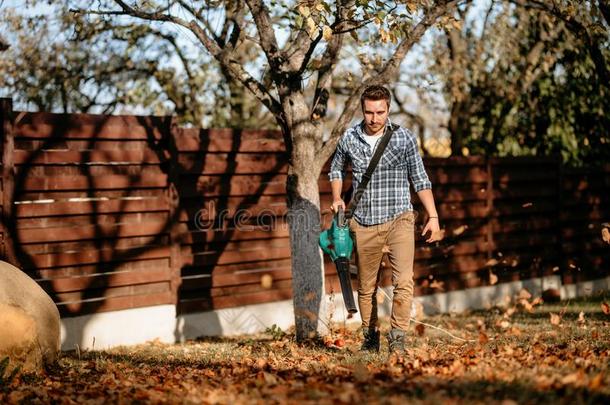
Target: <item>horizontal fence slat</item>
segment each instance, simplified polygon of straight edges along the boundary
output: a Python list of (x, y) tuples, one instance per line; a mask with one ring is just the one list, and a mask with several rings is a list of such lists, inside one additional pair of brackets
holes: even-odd
[(128, 175), (110, 175), (100, 176), (88, 175), (66, 176), (28, 177), (22, 187), (22, 192), (45, 191), (99, 190), (114, 189), (153, 188), (167, 187), (167, 174), (160, 173), (161, 174)]
[(65, 278), (41, 279), (36, 280), (43, 288), (52, 290), (56, 293), (79, 291), (90, 289), (97, 289), (158, 282), (171, 280), (171, 269), (166, 268), (164, 269), (152, 269), (147, 271), (107, 273), (100, 274), (98, 273), (85, 276), (81, 276)]
[(148, 199), (144, 200), (122, 200), (100, 201), (78, 201), (22, 204), (15, 209), (16, 218), (25, 218), (55, 216), (76, 215), (92, 215), (116, 213), (129, 213), (158, 212), (169, 211), (168, 202), (162, 199)]
[(283, 152), (285, 149), (283, 138), (279, 131), (238, 130), (226, 129), (215, 129), (205, 130), (194, 128), (179, 128), (174, 133), (174, 141), (179, 152), (251, 152), (260, 153), (261, 151), (274, 152)]
[(112, 263), (111, 269), (110, 266), (101, 267), (98, 263), (90, 264), (79, 264), (75, 266), (58, 267), (46, 269), (36, 269), (27, 271), (27, 274), (36, 279), (50, 279), (80, 277), (87, 277), (99, 273), (109, 273), (112, 269), (111, 273), (145, 272), (151, 269), (158, 269), (169, 268), (169, 258), (164, 257), (157, 259), (150, 259), (144, 260), (140, 258), (132, 260), (124, 260), (118, 263)]
[(200, 153), (180, 153), (178, 157), (178, 174), (223, 174), (227, 175), (238, 174), (252, 174), (283, 173), (287, 173), (287, 165), (286, 160), (281, 153), (267, 153), (249, 154), (239, 153), (234, 156), (227, 153), (208, 153), (203, 155)]
[(137, 295), (133, 295), (117, 296), (94, 298), (84, 302), (76, 301), (70, 301), (66, 303), (58, 302), (56, 304), (62, 317), (67, 317), (76, 316), (100, 312), (105, 312), (167, 304), (174, 304), (174, 298), (171, 291), (152, 292), (148, 291)]
[(17, 138), (24, 137), (31, 138), (88, 139), (92, 138), (111, 139), (160, 139), (169, 126), (171, 117), (133, 116), (118, 116), (87, 114), (61, 114), (17, 112), (13, 119), (13, 136)]
[(106, 164), (110, 165), (119, 164), (158, 164), (162, 163), (161, 157), (152, 150), (117, 150), (67, 151), (62, 150), (54, 151), (33, 151), (16, 150), (14, 153), (14, 159), (15, 165), (33, 165), (54, 164), (77, 165), (102, 165)]
[(120, 224), (86, 224), (74, 226), (61, 226), (25, 229), (20, 229), (17, 231), (18, 241), (22, 243), (47, 243), (59, 241), (73, 241), (99, 239), (112, 239), (124, 237), (151, 236), (155, 236), (162, 232), (168, 232), (168, 224), (165, 222), (140, 222), (142, 223)]
[[(36, 269), (71, 266), (86, 264), (99, 263), (101, 267), (107, 266), (111, 267), (113, 263), (120, 262), (125, 260), (146, 259), (162, 258), (169, 257), (169, 246), (157, 246), (152, 248), (128, 250), (122, 252), (114, 249), (100, 249), (67, 253), (54, 253), (31, 255), (32, 264)], [(25, 266), (24, 269), (31, 269), (31, 267)]]

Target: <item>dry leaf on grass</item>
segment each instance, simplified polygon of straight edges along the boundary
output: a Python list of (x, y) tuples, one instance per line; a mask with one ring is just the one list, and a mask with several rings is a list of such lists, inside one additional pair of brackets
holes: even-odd
[(521, 289), (518, 296), (519, 299), (523, 299), (528, 300), (532, 297), (531, 293), (527, 290), (525, 289)]
[(489, 274), (489, 281), (490, 285), (494, 285), (498, 282), (498, 278), (497, 275), (490, 271)]
[(559, 326), (561, 322), (561, 319), (559, 315), (552, 313), (550, 315), (550, 322), (552, 325)]
[(602, 372), (600, 372), (592, 379), (591, 380), (588, 386), (589, 389), (593, 390), (597, 390), (603, 386), (603, 384), (604, 376)]
[(610, 315), (610, 305), (608, 303), (604, 302), (601, 303), (602, 312), (607, 315)]

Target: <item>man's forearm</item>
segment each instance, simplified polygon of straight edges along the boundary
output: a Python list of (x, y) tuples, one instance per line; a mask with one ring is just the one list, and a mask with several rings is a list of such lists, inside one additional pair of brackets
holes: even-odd
[(331, 182), (332, 200), (335, 201), (341, 199), (342, 189), (342, 180), (332, 180)]
[(433, 195), (431, 189), (423, 189), (417, 193), (419, 198), (427, 212), (430, 217), (439, 217), (436, 209)]

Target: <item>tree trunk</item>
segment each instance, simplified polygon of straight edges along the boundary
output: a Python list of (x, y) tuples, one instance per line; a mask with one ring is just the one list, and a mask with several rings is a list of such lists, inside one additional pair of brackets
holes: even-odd
[(451, 113), (448, 124), (448, 129), (450, 133), (451, 141), (451, 156), (463, 156), (464, 136), (464, 120), (462, 116), (463, 113), (462, 104), (460, 101), (454, 101), (452, 106)]
[[(324, 269), (322, 254), (318, 244), (320, 229), (320, 204), (318, 182), (320, 172), (319, 165), (315, 162), (316, 152), (316, 137), (310, 134), (298, 133), (293, 135), (294, 142), (287, 180), (288, 218), (291, 253), (293, 297), (294, 304), (296, 335), (298, 341), (310, 339), (327, 333), (327, 322), (325, 296)], [(300, 132), (310, 130), (313, 128), (302, 128)]]

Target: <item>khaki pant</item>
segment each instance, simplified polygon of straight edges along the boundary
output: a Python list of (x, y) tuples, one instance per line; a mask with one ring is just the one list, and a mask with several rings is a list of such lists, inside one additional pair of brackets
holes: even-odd
[(391, 327), (406, 331), (409, 325), (414, 284), (413, 277), (414, 251), (414, 230), (415, 216), (414, 212), (409, 211), (402, 214), (395, 219), (382, 224), (367, 226), (360, 225), (354, 219), (350, 220), (350, 228), (355, 241), (358, 270), (358, 302), (362, 319), (362, 327), (371, 329), (378, 328), (377, 307), (377, 286), (381, 261), (383, 253), (382, 249), (386, 244), (389, 249), (388, 256), (390, 267), (392, 271), (392, 282), (394, 289), (391, 316)]

